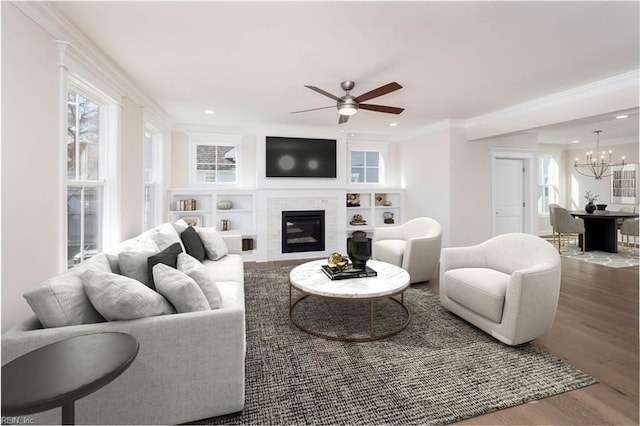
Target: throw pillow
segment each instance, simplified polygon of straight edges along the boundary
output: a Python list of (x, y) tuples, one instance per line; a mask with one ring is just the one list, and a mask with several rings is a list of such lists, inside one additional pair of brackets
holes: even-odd
[(185, 248), (185, 252), (200, 261), (204, 260), (206, 255), (204, 246), (197, 232), (194, 227), (189, 226), (179, 235)]
[(222, 305), (222, 297), (217, 285), (211, 273), (196, 259), (185, 253), (181, 253), (178, 257), (178, 261), (177, 266), (179, 271), (184, 272), (196, 282), (203, 292), (208, 302), (211, 309), (219, 309)]
[(203, 292), (194, 280), (182, 272), (164, 264), (158, 264), (153, 267), (153, 274), (156, 285), (157, 291), (165, 297), (176, 309), (178, 313), (192, 312), (209, 310), (210, 306)]
[(89, 299), (98, 312), (109, 321), (128, 320), (175, 313), (173, 307), (159, 294), (144, 285), (138, 281), (128, 277), (111, 273), (88, 270), (82, 273), (81, 277), (84, 289)]
[(223, 239), (215, 228), (195, 228), (204, 245), (207, 258), (213, 260), (217, 260), (228, 254), (228, 249)]
[(90, 270), (106, 272), (112, 272), (107, 255), (100, 254), (67, 271), (45, 281), (41, 284), (25, 292), (23, 296), (44, 328), (46, 328), (103, 322), (104, 318), (95, 309), (85, 294), (80, 276), (85, 271)]
[(158, 252), (152, 251), (126, 251), (118, 254), (118, 261), (121, 273), (123, 275), (139, 281), (149, 287), (152, 285), (148, 270), (148, 258)]
[(171, 224), (177, 232), (179, 234), (180, 234), (186, 230), (190, 225), (183, 219), (179, 219), (175, 222)]
[(203, 264), (199, 261), (187, 253), (183, 253), (178, 254), (177, 263), (177, 269), (187, 274), (188, 274), (194, 270), (198, 269), (203, 268)]
[(156, 264), (161, 263), (169, 266), (176, 269), (177, 263), (177, 257), (182, 251), (180, 244), (175, 243), (158, 253), (152, 256), (148, 257), (147, 262), (147, 270), (150, 280), (149, 288), (155, 289), (155, 284), (152, 270)]
[(165, 223), (157, 227), (152, 230), (149, 235), (152, 240), (156, 243), (160, 250), (163, 250), (173, 244), (178, 242), (182, 247), (182, 243), (180, 237), (175, 228), (169, 223)]

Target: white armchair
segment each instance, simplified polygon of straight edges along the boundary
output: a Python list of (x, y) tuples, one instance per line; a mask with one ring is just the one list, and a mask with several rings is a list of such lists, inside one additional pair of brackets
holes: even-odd
[(393, 264), (400, 267), (409, 273), (411, 283), (428, 281), (437, 275), (441, 246), (441, 225), (433, 218), (420, 217), (408, 221), (398, 226), (378, 227), (374, 228), (372, 240), (372, 259), (382, 261)]
[(441, 303), (445, 308), (506, 344), (515, 345), (531, 341), (547, 333), (551, 328), (555, 316), (559, 294), (561, 274), (561, 262), (559, 253), (544, 239), (528, 234), (512, 233), (497, 236), (475, 246), (443, 249), (441, 254), (439, 291)]

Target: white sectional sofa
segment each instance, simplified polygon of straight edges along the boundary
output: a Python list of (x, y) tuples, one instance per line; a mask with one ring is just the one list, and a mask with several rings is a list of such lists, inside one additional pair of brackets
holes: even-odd
[[(76, 402), (76, 423), (81, 424), (178, 424), (240, 411), (244, 405), (244, 370), (246, 346), (245, 332), (244, 276), (240, 236), (222, 236), (229, 253), (215, 261), (206, 259), (201, 262), (204, 268), (214, 279), (222, 299), (220, 308), (196, 312), (178, 313), (128, 320), (106, 321), (44, 328), (36, 315), (2, 335), (2, 365), (34, 349), (66, 338), (93, 333), (113, 331), (128, 333), (139, 340), (139, 353), (129, 369), (108, 385)], [(118, 252), (142, 247), (141, 241), (149, 237), (149, 232), (120, 244), (118, 248), (108, 255), (112, 269), (117, 269)], [(59, 408), (30, 416), (39, 424), (59, 424), (62, 418)], [(95, 258), (84, 263), (98, 262)]]

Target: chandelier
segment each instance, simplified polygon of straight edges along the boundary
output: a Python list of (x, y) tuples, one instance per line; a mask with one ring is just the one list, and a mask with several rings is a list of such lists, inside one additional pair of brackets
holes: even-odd
[(600, 151), (599, 144), (600, 143), (599, 136), (602, 130), (593, 131), (597, 136), (595, 155), (593, 150), (586, 153), (586, 163), (580, 163), (578, 158), (575, 159), (574, 168), (578, 174), (586, 176), (593, 177), (597, 180), (601, 180), (604, 177), (612, 176), (613, 172), (612, 167), (621, 166), (625, 166), (625, 157), (621, 156), (621, 163), (611, 163), (612, 150), (608, 150), (608, 161), (605, 161), (605, 151), (602, 151), (599, 157), (598, 156)]

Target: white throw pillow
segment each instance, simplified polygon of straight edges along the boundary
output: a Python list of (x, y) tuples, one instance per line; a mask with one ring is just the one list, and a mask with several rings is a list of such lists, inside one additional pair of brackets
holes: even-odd
[(177, 269), (187, 274), (195, 270), (203, 268), (202, 263), (192, 256), (184, 252), (178, 254), (177, 261)]
[(111, 273), (87, 270), (81, 276), (84, 289), (87, 296), (95, 308), (105, 318), (110, 321), (121, 320), (129, 320), (153, 316), (176, 313), (175, 311), (165, 298), (138, 281), (128, 277)]
[(189, 224), (183, 219), (179, 219), (175, 222), (171, 224), (179, 235), (180, 234), (186, 230), (188, 228)]
[(61, 274), (46, 280), (41, 284), (27, 291), (23, 295), (43, 327), (47, 328), (101, 322), (105, 319), (96, 311), (84, 292), (81, 275), (85, 270), (93, 270), (107, 272), (111, 272), (111, 267), (107, 255), (101, 253), (90, 259)]
[(177, 266), (178, 270), (185, 273), (196, 282), (203, 292), (208, 302), (211, 309), (219, 309), (222, 305), (222, 297), (214, 278), (208, 270), (203, 267), (202, 263), (193, 257), (185, 253), (179, 253), (177, 261)]
[(181, 244), (182, 251), (185, 251), (182, 242), (178, 233), (172, 224), (168, 223), (164, 223), (153, 229), (149, 236), (158, 246), (159, 250), (163, 250), (168, 247), (177, 242)]
[(121, 274), (125, 276), (136, 280), (151, 288), (153, 284), (149, 275), (148, 268), (148, 258), (158, 253), (159, 252), (147, 251), (125, 251), (118, 254), (118, 261)]
[(205, 228), (197, 227), (196, 230), (204, 245), (207, 257), (212, 260), (218, 260), (228, 254), (228, 249), (223, 239), (215, 228)]
[(165, 297), (176, 309), (178, 313), (205, 311), (210, 309), (209, 304), (203, 292), (196, 282), (190, 277), (184, 273), (167, 265), (159, 263), (153, 267), (153, 276), (157, 291)]

